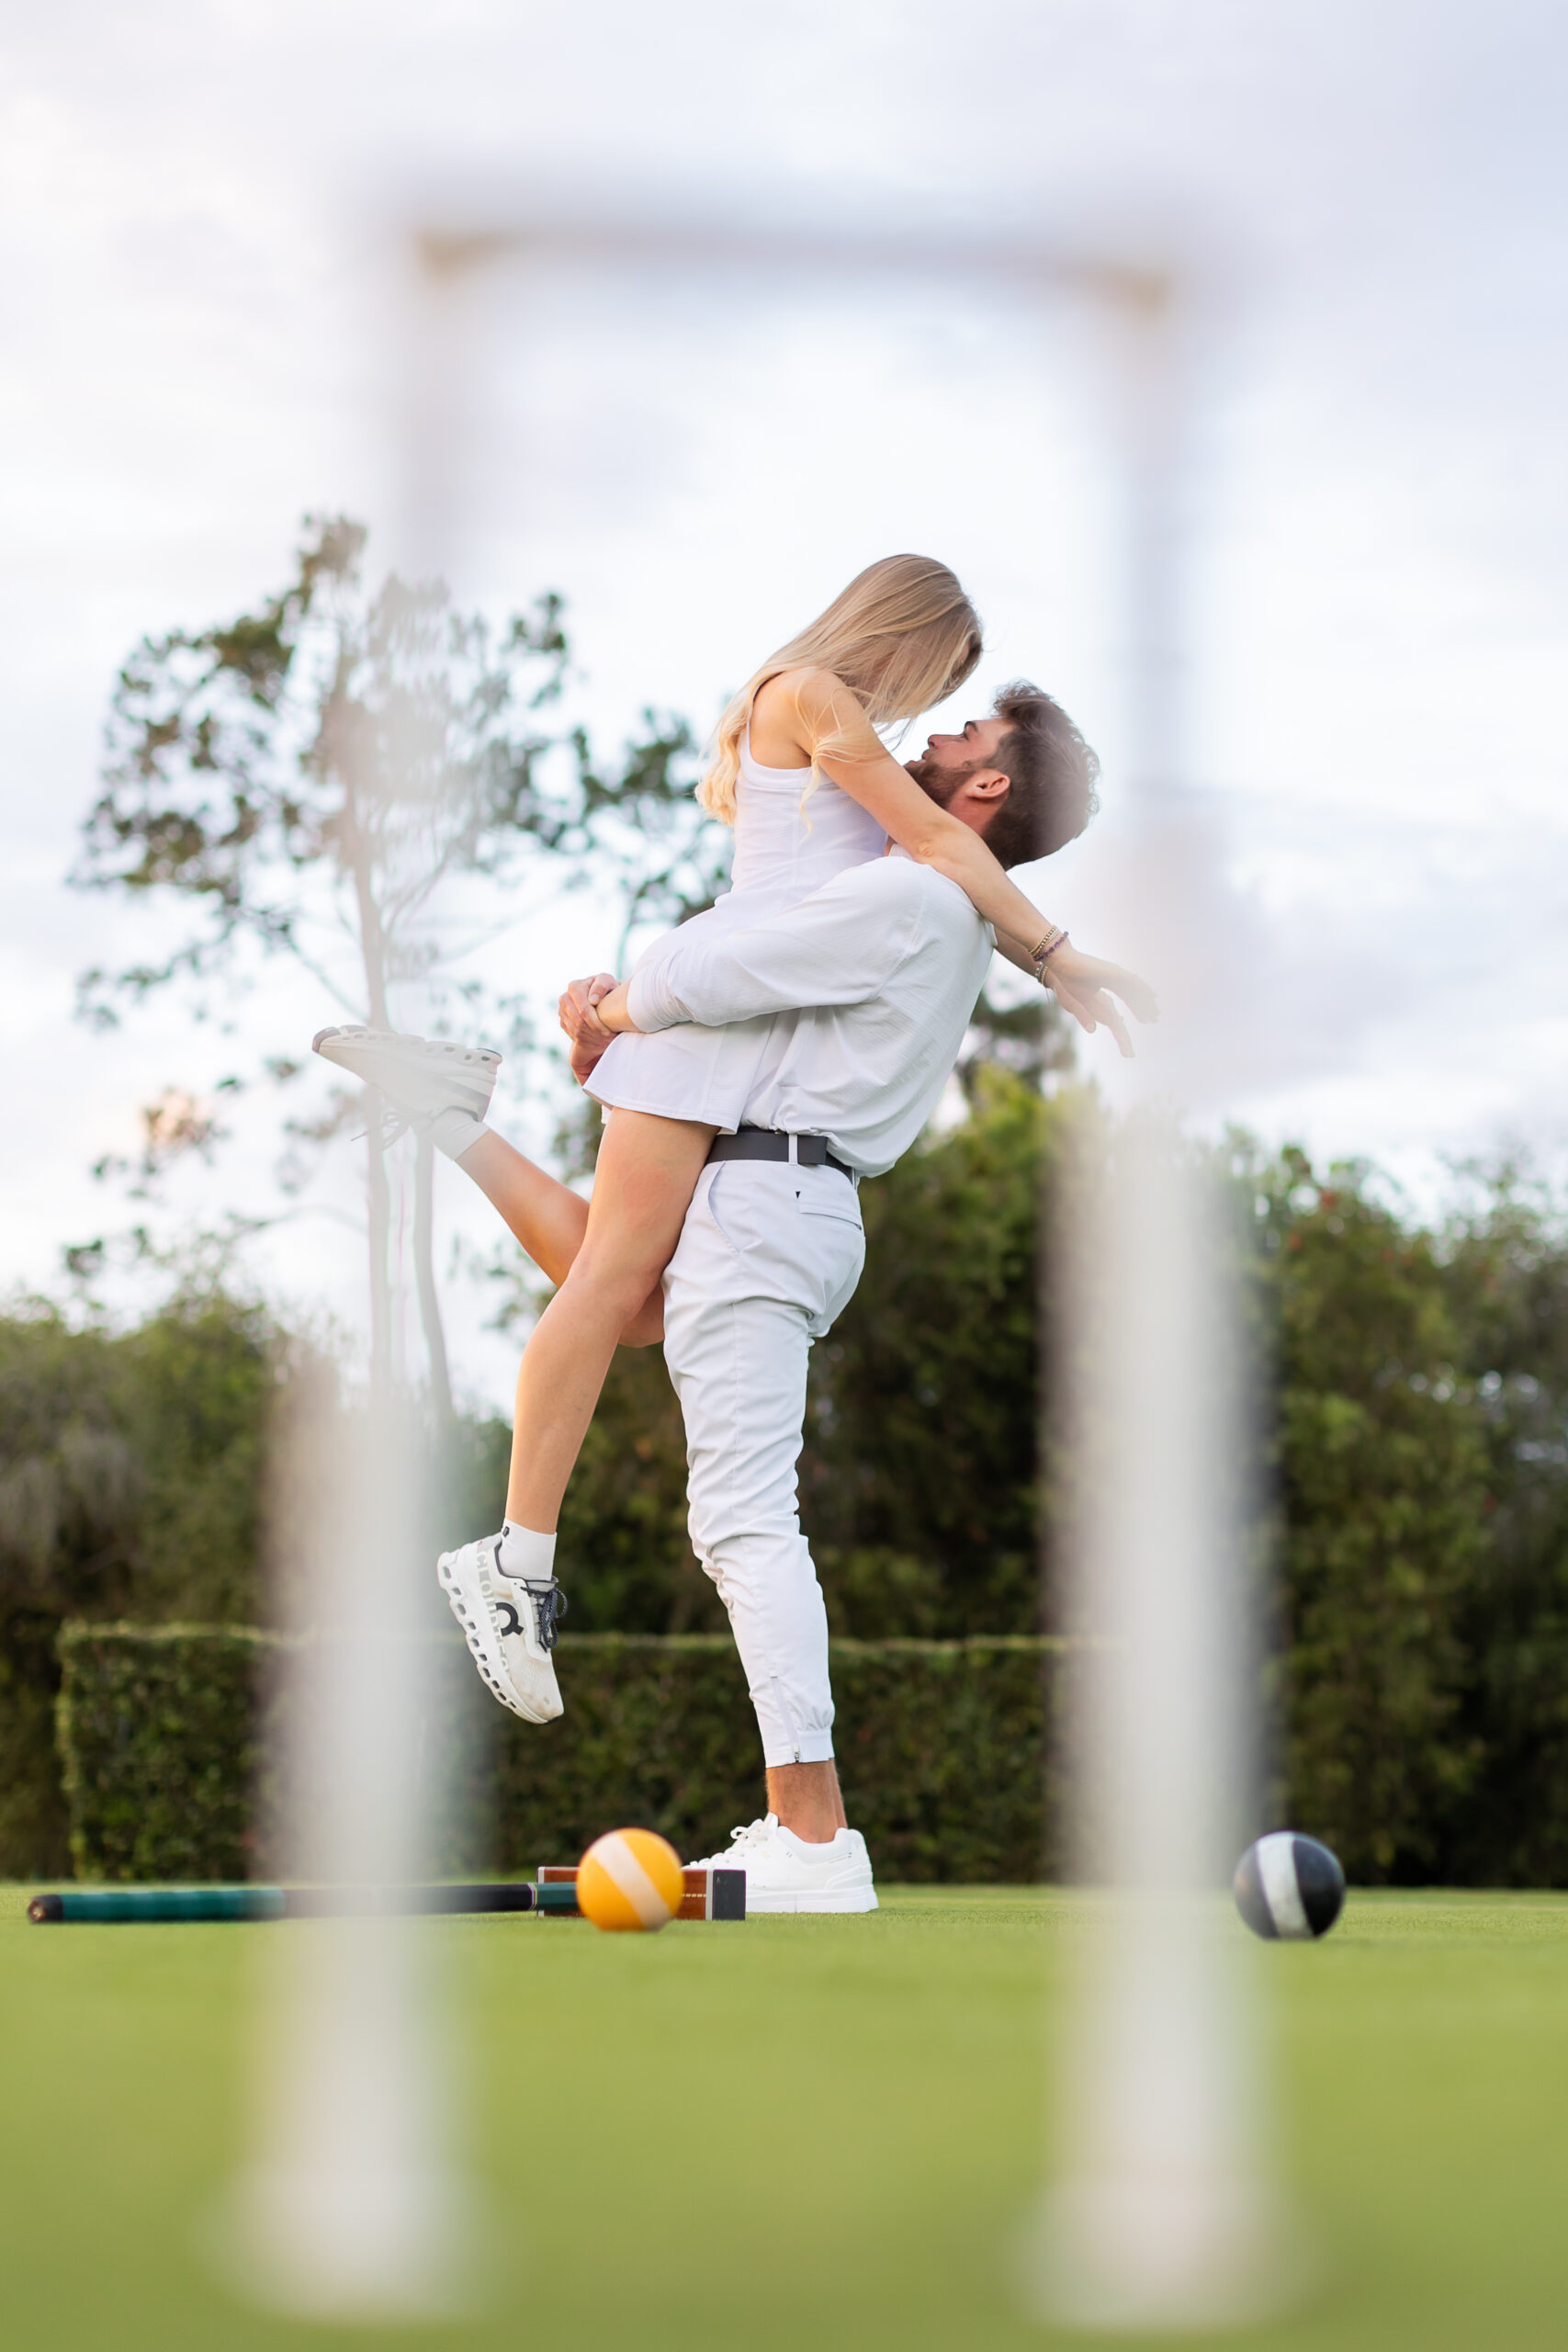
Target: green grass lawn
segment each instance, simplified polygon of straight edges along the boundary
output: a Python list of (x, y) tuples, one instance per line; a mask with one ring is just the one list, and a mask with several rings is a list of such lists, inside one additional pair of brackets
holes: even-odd
[[(1070, 1895), (1049, 1890), (900, 1889), (873, 1919), (753, 1920), (741, 1927), (677, 1926), (658, 1938), (603, 1937), (585, 1923), (523, 1918), (421, 1923), (440, 1944), (468, 2045), (475, 2169), (484, 2182), (496, 2282), (486, 2314), (452, 2329), (405, 2329), (388, 2341), (601, 2346), (1007, 2346), (1055, 2340), (1011, 2308), (1006, 2248), (1039, 2177), (1048, 1999), (1084, 1914)], [(1353, 1894), (1342, 1925), (1322, 1947), (1256, 1947), (1249, 1955), (1272, 1994), (1285, 2157), (1324, 2265), (1316, 2300), (1290, 2323), (1229, 2341), (1303, 2347), (1556, 2347), (1568, 2334), (1568, 1897)], [(37, 1929), (24, 1922), (25, 1891), (0, 1893), (0, 2003), (6, 2021), (0, 2215), (7, 2343), (79, 2352), (155, 2345), (177, 2352), (353, 2340), (245, 2310), (212, 2281), (197, 2247), (241, 2147), (247, 2000), (259, 1939), (321, 1932), (311, 1926)]]

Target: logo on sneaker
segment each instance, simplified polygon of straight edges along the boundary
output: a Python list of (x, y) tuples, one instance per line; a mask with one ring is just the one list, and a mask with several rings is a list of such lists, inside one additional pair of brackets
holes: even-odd
[[(525, 1582), (523, 1588), (535, 1611), (536, 1633), (540, 1648), (547, 1653), (552, 1652), (558, 1642), (558, 1620), (568, 1612), (568, 1600), (558, 1583), (540, 1589)], [(517, 1607), (512, 1600), (496, 1595), (493, 1600), (498, 1630), (502, 1637), (523, 1636), (525, 1630)]]

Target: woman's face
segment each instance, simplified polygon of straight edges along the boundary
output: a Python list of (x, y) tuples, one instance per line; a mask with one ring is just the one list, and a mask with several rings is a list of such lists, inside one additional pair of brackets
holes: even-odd
[(856, 682), (865, 694), (874, 694), (883, 684), (887, 675), (897, 649), (895, 645), (890, 644), (878, 648), (873, 647), (856, 665)]
[(921, 643), (919, 637), (893, 639), (869, 649), (863, 658), (856, 663), (856, 682), (862, 691), (870, 696), (882, 689), (896, 663), (904, 666), (916, 650), (928, 660), (940, 660), (947, 650), (948, 630), (933, 625), (927, 643)]

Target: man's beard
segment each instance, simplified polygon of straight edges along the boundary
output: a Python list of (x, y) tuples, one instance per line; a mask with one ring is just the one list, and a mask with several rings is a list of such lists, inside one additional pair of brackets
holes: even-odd
[(932, 800), (945, 809), (963, 783), (978, 769), (979, 763), (972, 761), (952, 766), (944, 765), (930, 756), (907, 763), (908, 772)]

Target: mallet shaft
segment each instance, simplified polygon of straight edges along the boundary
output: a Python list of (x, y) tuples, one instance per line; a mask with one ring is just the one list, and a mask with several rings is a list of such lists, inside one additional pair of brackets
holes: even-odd
[(123, 1924), (224, 1922), (302, 1917), (455, 1915), (538, 1911), (576, 1916), (577, 1909), (574, 1885), (540, 1887), (530, 1883), (492, 1883), (389, 1889), (330, 1887), (288, 1888), (259, 1885), (71, 1888), (33, 1897), (28, 1917), (37, 1924)]

